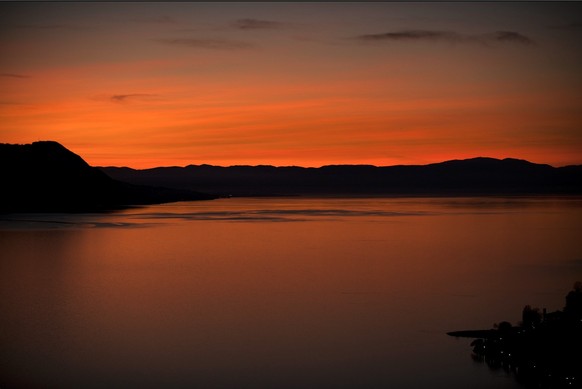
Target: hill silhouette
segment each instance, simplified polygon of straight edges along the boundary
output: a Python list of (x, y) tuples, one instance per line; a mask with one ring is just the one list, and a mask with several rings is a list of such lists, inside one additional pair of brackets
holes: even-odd
[(163, 167), (140, 170), (123, 167), (92, 168), (80, 157), (55, 141), (41, 141), (26, 145), (0, 144), (0, 176), (3, 189), (0, 193), (0, 212), (78, 212), (114, 209), (130, 205), (140, 205), (179, 201), (210, 199), (217, 197), (202, 192), (228, 196), (319, 195), (469, 195), (582, 195), (582, 166), (554, 167), (516, 159), (478, 158), (448, 161), (436, 164), (380, 167), (369, 165), (331, 165), (317, 168), (260, 166), (239, 166), (223, 167), (207, 165), (191, 165), (184, 167)]
[(209, 199), (215, 197), (190, 191), (129, 184), (113, 179), (97, 168), (89, 166), (83, 159), (55, 141), (41, 141), (24, 145), (0, 144), (0, 175), (3, 189), (0, 193), (0, 212), (58, 212), (97, 211), (118, 208), (129, 205), (149, 204), (175, 201)]
[(512, 372), (528, 388), (582, 388), (582, 355), (580, 351), (582, 347), (582, 282), (575, 282), (574, 289), (566, 295), (566, 304), (562, 311), (549, 312), (526, 305), (522, 312), (522, 320), (517, 327), (506, 321), (496, 324), (497, 329), (483, 330), (471, 330), (448, 332), (449, 336), (476, 338), (471, 344), (473, 348), (473, 358), (477, 361), (486, 363), (493, 370), (503, 368), (508, 372)]
[(223, 167), (207, 165), (191, 165), (184, 167), (163, 167), (140, 170), (123, 167), (105, 167), (100, 169), (114, 178), (136, 184), (149, 185), (159, 185), (175, 188), (195, 190), (235, 196), (302, 195), (332, 195), (337, 194), (360, 195), (550, 195), (582, 194), (582, 166), (571, 166), (556, 168), (549, 165), (539, 164), (517, 159), (499, 159), (480, 157), (466, 160), (455, 160), (426, 165), (405, 165), (382, 167), (367, 165), (333, 165), (316, 168), (260, 166), (239, 166)]

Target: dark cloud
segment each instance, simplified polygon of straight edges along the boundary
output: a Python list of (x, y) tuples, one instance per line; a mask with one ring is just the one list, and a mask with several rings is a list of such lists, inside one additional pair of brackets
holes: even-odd
[(254, 19), (247, 18), (245, 19), (239, 19), (234, 22), (233, 26), (238, 29), (245, 30), (270, 29), (275, 29), (280, 28), (285, 26), (285, 24), (280, 22)]
[(30, 76), (21, 74), (9, 73), (2, 73), (1, 72), (0, 77), (14, 78), (18, 78), (21, 79), (30, 78)]
[(363, 41), (404, 41), (427, 40), (435, 41), (440, 40), (444, 40), (448, 41), (460, 39), (459, 35), (453, 32), (443, 31), (419, 30), (403, 30), (405, 31), (400, 31), (376, 34), (368, 34), (357, 36), (356, 39)]
[(366, 42), (399, 41), (438, 41), (451, 42), (474, 43), (488, 45), (498, 43), (513, 43), (525, 45), (532, 45), (536, 42), (526, 36), (514, 31), (498, 31), (493, 33), (477, 35), (466, 35), (452, 31), (420, 30), (404, 30), (399, 31), (375, 34), (368, 34), (356, 36), (355, 39), (359, 41)]
[(533, 45), (535, 41), (519, 33), (511, 31), (498, 31), (488, 36), (491, 41), (506, 43), (517, 43), (527, 45)]
[(205, 49), (222, 50), (227, 50), (248, 49), (253, 47), (253, 45), (249, 43), (240, 41), (219, 39), (203, 39), (181, 38), (177, 38), (175, 39), (162, 39), (158, 40), (159, 42), (170, 45), (182, 46), (186, 47), (195, 48)]
[(136, 93), (134, 94), (126, 94), (112, 95), (110, 99), (114, 102), (119, 103), (126, 102), (129, 100), (148, 100), (149, 98), (157, 96), (156, 94), (144, 94)]

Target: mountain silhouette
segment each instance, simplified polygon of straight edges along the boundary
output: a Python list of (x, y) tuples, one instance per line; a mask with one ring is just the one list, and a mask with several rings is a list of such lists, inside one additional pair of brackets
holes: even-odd
[(129, 205), (151, 204), (176, 201), (209, 199), (216, 197), (186, 190), (128, 184), (112, 178), (99, 169), (90, 166), (79, 156), (70, 151), (60, 144), (52, 141), (41, 141), (24, 145), (0, 144), (0, 177), (3, 189), (0, 193), (0, 212), (67, 212), (96, 211), (120, 208)]
[(582, 166), (554, 167), (516, 159), (475, 158), (424, 165), (405, 165), (382, 167), (367, 165), (331, 165), (318, 168), (259, 166), (239, 166), (223, 167), (207, 165), (191, 165), (184, 167), (162, 167), (140, 170), (123, 167), (91, 167), (79, 156), (73, 153), (57, 142), (41, 141), (26, 145), (0, 144), (0, 177), (3, 189), (0, 193), (0, 212), (78, 212), (116, 209), (131, 205), (142, 205), (168, 202), (210, 199), (218, 197), (209, 193), (225, 196), (327, 195), (459, 195), (463, 196), (486, 195), (582, 195)]
[(224, 195), (243, 196), (304, 195), (446, 195), (460, 196), (467, 195), (565, 195), (582, 194), (582, 165), (556, 168), (549, 165), (539, 164), (517, 159), (499, 159), (479, 157), (470, 159), (449, 161), (426, 165), (403, 165), (383, 167), (368, 165), (331, 165), (317, 168), (260, 166), (239, 166), (223, 167), (207, 165), (191, 165), (184, 167), (160, 167), (151, 169), (137, 170), (125, 167), (102, 167), (102, 171), (114, 178), (135, 184), (148, 185), (159, 185), (174, 188), (196, 190)]

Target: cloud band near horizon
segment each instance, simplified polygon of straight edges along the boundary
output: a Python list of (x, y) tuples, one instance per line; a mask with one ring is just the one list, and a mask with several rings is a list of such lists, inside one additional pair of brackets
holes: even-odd
[(468, 35), (453, 31), (423, 30), (402, 30), (391, 32), (359, 35), (355, 37), (356, 40), (364, 42), (384, 42), (395, 41), (406, 42), (423, 41), (438, 42), (465, 43), (491, 44), (496, 43), (513, 43), (525, 45), (535, 45), (534, 40), (518, 32), (512, 31), (496, 31), (492, 33), (488, 33), (476, 35)]

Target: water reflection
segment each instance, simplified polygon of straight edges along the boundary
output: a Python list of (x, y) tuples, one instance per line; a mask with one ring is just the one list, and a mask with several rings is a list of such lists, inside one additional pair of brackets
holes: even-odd
[[(0, 385), (75, 387), (243, 387), (336, 388), (385, 387), (514, 388), (516, 383), (504, 376), (470, 368), (465, 347), (442, 335), (451, 329), (488, 327), (492, 317), (512, 317), (531, 295), (532, 284), (545, 295), (535, 301), (549, 308), (561, 301), (564, 284), (571, 283), (569, 270), (546, 273), (527, 267), (580, 259), (582, 223), (580, 208), (566, 206), (546, 209), (541, 202), (526, 211), (476, 211), (469, 205), (453, 210), (439, 199), (259, 199), (227, 199), (216, 202), (172, 204), (134, 209), (109, 215), (35, 216), (81, 224), (47, 228), (35, 224), (32, 229), (0, 231), (0, 307), (5, 314), (0, 319)], [(273, 217), (296, 221), (291, 223), (272, 223)], [(240, 219), (247, 214), (257, 219)]]
[[(62, 368), (54, 364), (55, 359), (60, 359), (65, 351), (66, 335), (71, 328), (67, 317), (72, 295), (65, 281), (74, 275), (74, 252), (75, 242), (83, 232), (62, 230), (48, 230), (44, 231), (10, 231), (0, 233), (0, 310), (2, 314), (0, 320), (0, 367), (0, 387), (36, 387), (44, 381), (41, 377), (51, 377), (54, 373), (54, 368)], [(46, 383), (53, 382), (49, 378)]]
[[(536, 214), (543, 213), (561, 213), (564, 208), (575, 209), (582, 208), (582, 200), (578, 198), (511, 197), (461, 198), (388, 198), (259, 198), (220, 199), (209, 202), (196, 202), (174, 203), (143, 207), (135, 207), (106, 213), (88, 214), (5, 214), (0, 217), (0, 230), (63, 228), (83, 228), (146, 227), (152, 224), (176, 221), (256, 221), (260, 222), (287, 221), (337, 220), (345, 218), (389, 218), (405, 216), (467, 215), (480, 214), (506, 214), (532, 212)], [(309, 204), (310, 208), (306, 208), (304, 204)]]

